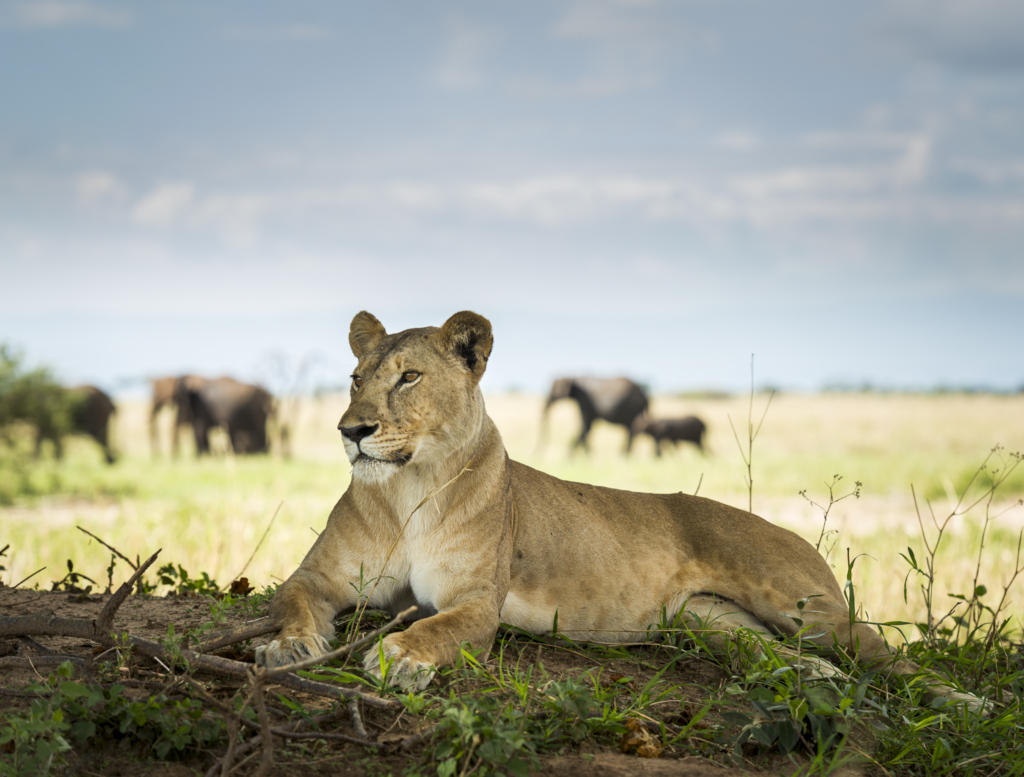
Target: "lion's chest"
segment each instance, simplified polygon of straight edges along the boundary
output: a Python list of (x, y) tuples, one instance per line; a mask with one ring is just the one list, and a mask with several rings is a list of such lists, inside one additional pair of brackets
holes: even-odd
[(452, 558), (438, 542), (414, 534), (408, 538), (402, 537), (388, 553), (368, 564), (365, 560), (360, 564), (363, 570), (374, 569), (381, 570), (370, 580), (364, 580), (364, 585), (374, 589), (370, 597), (371, 606), (397, 611), (415, 604), (424, 611), (438, 611), (444, 609), (453, 597), (453, 582), (458, 579), (458, 572), (453, 569)]

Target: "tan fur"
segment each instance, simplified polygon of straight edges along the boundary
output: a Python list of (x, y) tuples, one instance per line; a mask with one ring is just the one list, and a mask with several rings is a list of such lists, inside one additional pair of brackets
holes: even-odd
[[(691, 626), (731, 630), (746, 628), (768, 634), (796, 634), (798, 627), (790, 615), (799, 615), (821, 645), (849, 645), (862, 661), (906, 675), (919, 670), (912, 663), (892, 660), (886, 644), (868, 624), (850, 623), (846, 602), (829, 566), (807, 541), (750, 513), (707, 499), (679, 494), (642, 494), (564, 481), (508, 459), (499, 433), (486, 411), (479, 385), (493, 342), (489, 321), (473, 312), (458, 313), (442, 325), (388, 335), (378, 320), (364, 311), (353, 319), (349, 342), (358, 360), (350, 403), (339, 424), (353, 469), (352, 483), (331, 513), (326, 527), (296, 572), (280, 587), (271, 604), (271, 616), (284, 627), (276, 640), (257, 651), (257, 663), (275, 667), (326, 651), (335, 614), (370, 598), (369, 605), (395, 611), (416, 603), (430, 615), (383, 641), (393, 683), (423, 689), (436, 667), (453, 664), (462, 643), (489, 649), (500, 621), (537, 633), (550, 631), (557, 612), (559, 631), (572, 638), (610, 642), (637, 640), (667, 612), (670, 617), (680, 612)], [(935, 683), (932, 692), (979, 708), (982, 701)], [(370, 654), (365, 668), (380, 675), (378, 656)], [(827, 662), (804, 662), (818, 666), (817, 675), (830, 674)], [(798, 600), (813, 597), (798, 614)]]

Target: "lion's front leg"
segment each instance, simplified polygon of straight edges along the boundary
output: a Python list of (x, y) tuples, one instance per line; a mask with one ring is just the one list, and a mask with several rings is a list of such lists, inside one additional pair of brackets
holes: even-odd
[(379, 650), (375, 647), (368, 652), (364, 662), (364, 669), (379, 679), (386, 677), (389, 683), (408, 690), (423, 690), (434, 676), (436, 668), (454, 664), (459, 657), (461, 644), (467, 642), (474, 648), (489, 649), (497, 632), (499, 611), (492, 596), (480, 596), (413, 624), (405, 631), (385, 636)]
[(256, 649), (256, 664), (270, 668), (286, 665), (309, 658), (316, 658), (330, 651), (329, 640), (334, 636), (333, 617), (345, 604), (339, 605), (328, 593), (331, 585), (321, 576), (299, 568), (276, 592), (270, 606), (270, 617), (283, 628), (273, 641)]

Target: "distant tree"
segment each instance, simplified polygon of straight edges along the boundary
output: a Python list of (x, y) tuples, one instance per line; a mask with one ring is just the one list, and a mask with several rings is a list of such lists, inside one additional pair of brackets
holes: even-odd
[(12, 447), (16, 442), (18, 429), (23, 424), (29, 424), (36, 428), (50, 428), (61, 434), (67, 434), (72, 428), (74, 398), (56, 381), (48, 368), (37, 368), (28, 372), (24, 367), (24, 356), (7, 344), (0, 344), (0, 440)]

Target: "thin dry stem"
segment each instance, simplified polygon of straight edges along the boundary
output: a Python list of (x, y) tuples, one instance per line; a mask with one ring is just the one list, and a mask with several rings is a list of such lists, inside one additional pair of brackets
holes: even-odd
[(137, 569), (138, 564), (134, 562), (115, 548), (100, 538), (80, 526), (76, 526), (76, 528), (91, 537), (126, 562), (133, 570)]
[(262, 535), (253, 552), (248, 559), (242, 569), (233, 579), (236, 580), (240, 579), (245, 572), (259, 550), (271, 530), (283, 504), (282, 500), (277, 507), (267, 528)]
[(358, 610), (354, 622), (353, 630), (357, 631), (365, 610), (386, 570), (391, 557), (401, 537), (415, 513), (425, 504), (448, 488), (467, 472), (471, 472), (472, 459), (456, 475), (443, 485), (431, 490), (412, 510), (399, 530), (385, 557), (383, 565), (362, 605)]

